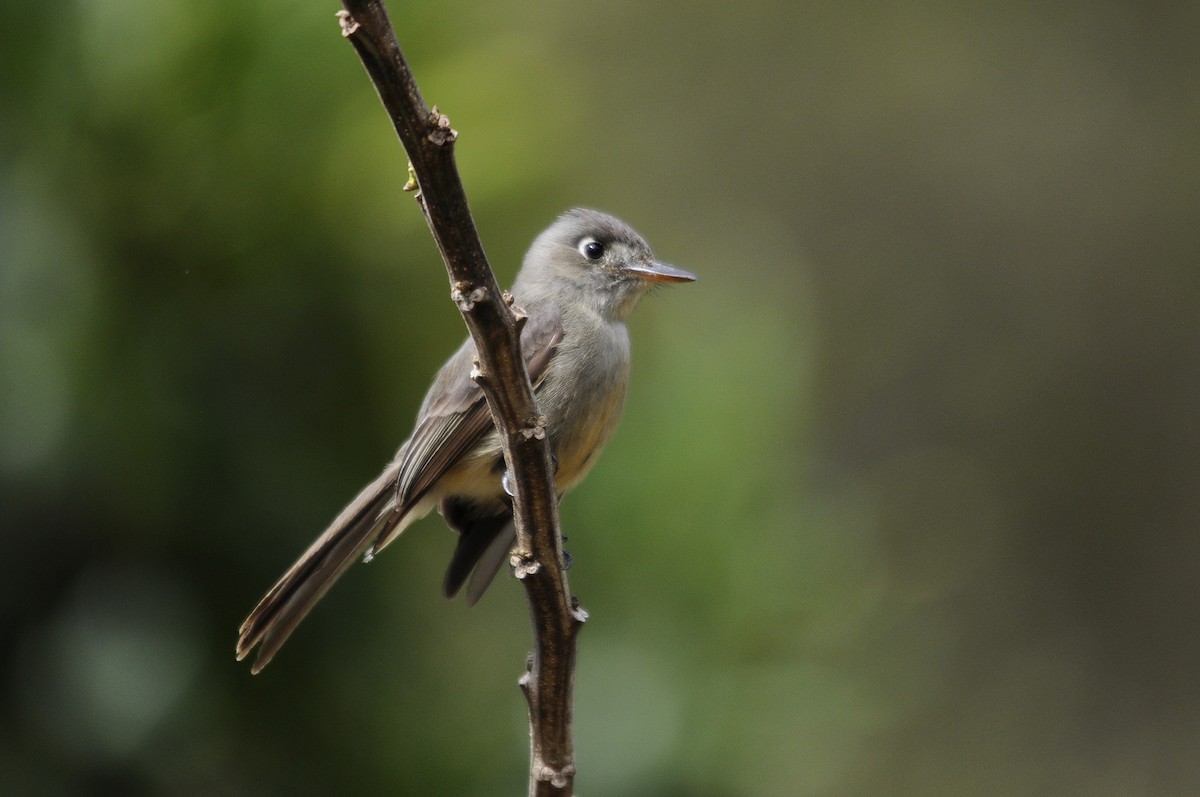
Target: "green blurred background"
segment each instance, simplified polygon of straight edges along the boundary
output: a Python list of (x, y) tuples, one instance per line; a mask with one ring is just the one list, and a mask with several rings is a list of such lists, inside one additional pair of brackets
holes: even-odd
[[(573, 588), (592, 615), (581, 638), (577, 701), (578, 789), (585, 795), (1191, 795), (1200, 793), (1200, 11), (1198, 3), (905, 3), (449, 2), (393, 5), (393, 18), (422, 88), (460, 130), (459, 163), (489, 255), (506, 285), (531, 238), (567, 206), (598, 206), (630, 220), (666, 259), (701, 274), (701, 281), (645, 300), (633, 320), (634, 380), (622, 427), (586, 485), (563, 504)], [(17, 795), (522, 794), (527, 763), (525, 708), (515, 684), (530, 642), (522, 590), (502, 579), (476, 609), (440, 598), (440, 577), (455, 540), (436, 517), (423, 521), (371, 566), (354, 568), (259, 678), (232, 658), (237, 625), (267, 587), (404, 439), (430, 376), (464, 336), (436, 250), (404, 183), (405, 159), (351, 47), (339, 37), (334, 3), (87, 1), (32, 8), (7, 1), (0, 19), (0, 783)]]

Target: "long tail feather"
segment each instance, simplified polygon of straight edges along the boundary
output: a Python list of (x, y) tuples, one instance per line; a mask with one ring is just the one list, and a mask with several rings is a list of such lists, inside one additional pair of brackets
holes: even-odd
[(394, 462), (375, 480), (362, 490), (267, 593), (242, 624), (236, 650), (238, 660), (243, 660), (256, 645), (262, 643), (251, 672), (258, 673), (269, 663), (300, 622), (326, 592), (380, 533), (397, 525), (405, 526), (417, 517), (410, 506), (394, 511), (394, 488), (398, 467)]

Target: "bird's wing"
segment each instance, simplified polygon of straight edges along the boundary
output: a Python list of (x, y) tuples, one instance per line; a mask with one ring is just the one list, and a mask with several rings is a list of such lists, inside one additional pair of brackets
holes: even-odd
[[(469, 337), (437, 375), (420, 411), (418, 426), (398, 453), (397, 506), (403, 511), (417, 503), (449, 469), (463, 457), (494, 424), (481, 388), (470, 376), (477, 352), (473, 342)], [(531, 312), (521, 334), (521, 350), (531, 382), (536, 390), (542, 380), (564, 334), (561, 316), (554, 307), (542, 306)], [(383, 549), (396, 535), (392, 526), (385, 524), (371, 549), (372, 555)]]
[[(262, 644), (252, 671), (256, 673), (268, 664), (305, 615), (366, 548), (373, 553), (402, 531), (414, 506), (460, 456), (491, 426), (491, 418), (481, 391), (469, 375), (475, 350), (469, 339), (438, 374), (420, 415), (422, 422), (394, 461), (354, 498), (270, 590), (241, 625), (236, 657), (241, 661), (258, 643)], [(540, 383), (564, 333), (558, 314), (551, 310), (531, 314), (522, 333), (522, 351), (534, 387)]]

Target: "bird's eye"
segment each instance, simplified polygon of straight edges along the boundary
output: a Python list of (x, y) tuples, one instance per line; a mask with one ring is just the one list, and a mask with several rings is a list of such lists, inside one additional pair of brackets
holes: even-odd
[(605, 248), (603, 244), (593, 238), (588, 237), (582, 240), (579, 246), (580, 253), (586, 258), (591, 261), (597, 261), (601, 259), (605, 252)]

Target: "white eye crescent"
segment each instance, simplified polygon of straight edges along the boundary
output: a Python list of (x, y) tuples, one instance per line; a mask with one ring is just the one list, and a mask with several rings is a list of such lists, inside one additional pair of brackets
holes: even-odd
[(578, 247), (579, 252), (589, 261), (598, 261), (604, 256), (605, 250), (605, 245), (590, 236), (581, 240)]

